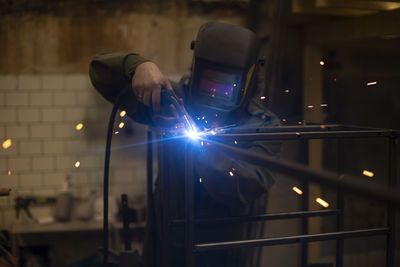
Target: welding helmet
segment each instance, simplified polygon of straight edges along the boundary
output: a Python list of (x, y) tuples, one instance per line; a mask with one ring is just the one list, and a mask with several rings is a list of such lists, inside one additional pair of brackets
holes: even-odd
[(255, 34), (251, 31), (243, 27), (217, 22), (209, 22), (202, 25), (198, 33), (196, 40), (192, 42), (191, 47), (194, 51), (190, 82), (187, 94), (189, 105), (196, 113), (209, 111), (217, 113), (228, 113), (241, 107), (246, 104), (247, 100), (253, 95), (255, 88), (255, 80), (257, 69), (257, 61), (259, 42)]

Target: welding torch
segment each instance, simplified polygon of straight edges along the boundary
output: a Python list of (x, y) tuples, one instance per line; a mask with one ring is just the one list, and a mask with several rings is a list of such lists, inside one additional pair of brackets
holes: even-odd
[(179, 118), (182, 122), (184, 126), (186, 133), (189, 137), (192, 137), (197, 136), (197, 132), (198, 132), (197, 128), (193, 120), (189, 114), (186, 110), (183, 103), (180, 101), (178, 97), (173, 90), (165, 89), (167, 88), (162, 88), (161, 93), (161, 99), (162, 105), (168, 103), (168, 105), (171, 104), (175, 109)]

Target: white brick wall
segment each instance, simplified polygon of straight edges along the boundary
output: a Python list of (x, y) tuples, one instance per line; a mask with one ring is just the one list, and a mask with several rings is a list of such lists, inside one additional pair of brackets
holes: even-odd
[(35, 92), (30, 94), (30, 105), (35, 106), (49, 106), (53, 105), (53, 94), (51, 93), (39, 93)]
[(8, 160), (8, 169), (12, 171), (12, 172), (19, 171), (29, 171), (33, 168), (31, 167), (32, 159), (31, 157), (9, 157)]
[(31, 138), (48, 138), (53, 136), (53, 130), (54, 126), (53, 125), (45, 124), (35, 124), (30, 126), (30, 134)]
[(45, 122), (59, 122), (64, 120), (64, 109), (58, 108), (45, 108), (47, 109), (42, 109), (42, 121)]
[(72, 106), (76, 104), (76, 99), (75, 92), (71, 91), (73, 92), (68, 91), (70, 92), (66, 92), (56, 93), (54, 94), (55, 100), (54, 99), (56, 107), (57, 106), (70, 105)]
[(27, 106), (29, 101), (29, 94), (27, 93), (6, 93), (6, 106), (11, 106), (9, 107), (16, 106)]
[(32, 166), (33, 164), (33, 170), (54, 170), (55, 166), (55, 159), (54, 157), (46, 156), (44, 157), (35, 157), (34, 156)]
[(34, 155), (41, 154), (42, 152), (42, 142), (40, 141), (21, 141), (19, 144), (19, 154), (24, 155)]
[(0, 93), (0, 107), (4, 107), (5, 105), (5, 94), (4, 93)]
[(19, 184), (24, 187), (38, 187), (43, 186), (43, 179), (42, 174), (38, 173), (36, 174), (21, 174), (19, 178)]
[(13, 189), (17, 187), (18, 185), (18, 176), (14, 175), (11, 175), (3, 174), (1, 175), (0, 176), (0, 187), (5, 188), (9, 188)]
[(17, 86), (19, 90), (37, 90), (41, 89), (41, 77), (38, 75), (20, 75), (18, 78), (18, 86)]
[(67, 124), (59, 124), (55, 125), (55, 137), (73, 137), (78, 135), (77, 131), (75, 129), (75, 125), (71, 123)]
[(42, 85), (44, 90), (62, 90), (64, 87), (65, 76), (63, 75), (43, 75), (42, 78)]
[(74, 75), (67, 75), (65, 78), (65, 88), (68, 89), (85, 89), (90, 88), (90, 83), (88, 75), (83, 75), (78, 74)]
[(0, 109), (0, 123), (10, 123), (15, 122), (17, 117), (17, 113), (16, 110), (6, 109)]
[(66, 149), (66, 142), (64, 141), (47, 141), (43, 143), (44, 149), (44, 153), (47, 154), (61, 154), (65, 153)]
[[(8, 138), (12, 138), (12, 146), (6, 150), (0, 148), (0, 187), (9, 187), (19, 195), (29, 195), (54, 196), (58, 194), (67, 176), (70, 176), (74, 195), (92, 190), (102, 191), (103, 167), (106, 123), (112, 106), (107, 102), (93, 89), (87, 74), (52, 75), (28, 75), (0, 75), (0, 136), (1, 142)], [(118, 149), (112, 158), (110, 174), (112, 192), (132, 194), (132, 184), (144, 183), (143, 177), (136, 181), (138, 175), (143, 176), (145, 164), (134, 164), (133, 159), (126, 159), (126, 155), (119, 155)], [(13, 210), (13, 197), (0, 198), (0, 229), (15, 222), (15, 216)], [(80, 122), (84, 123), (84, 128), (80, 131), (75, 131), (75, 125)], [(136, 191), (144, 192), (143, 187), (134, 186)], [(78, 159), (81, 163), (78, 169), (73, 166)], [(116, 141), (114, 145), (124, 145)], [(10, 170), (12, 175), (7, 175)]]
[(39, 109), (35, 109), (27, 108), (29, 109), (23, 108), (25, 109), (20, 109), (17, 111), (18, 115), (18, 122), (23, 123), (35, 122), (39, 122), (40, 120), (40, 111)]
[(1, 75), (0, 78), (0, 89), (1, 91), (6, 90), (15, 90), (17, 87), (17, 76), (15, 75)]
[(17, 126), (13, 125), (11, 125), (6, 127), (6, 138), (7, 136), (14, 139), (23, 138), (28, 138), (29, 134), (29, 127), (26, 125)]

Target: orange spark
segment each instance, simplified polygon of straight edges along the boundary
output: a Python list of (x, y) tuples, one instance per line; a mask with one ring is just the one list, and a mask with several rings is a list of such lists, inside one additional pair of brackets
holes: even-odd
[(315, 199), (316, 202), (325, 208), (329, 207), (329, 203), (318, 197), (318, 198)]
[(6, 139), (8, 140), (5, 140), (2, 144), (3, 149), (7, 149), (12, 146), (12, 140), (10, 139)]
[(84, 124), (83, 126), (83, 123), (78, 123), (75, 127), (76, 130), (79, 131), (83, 128)]
[(292, 190), (298, 194), (300, 195), (304, 194), (302, 193), (304, 192), (297, 187), (292, 187)]
[(374, 176), (374, 173), (370, 171), (366, 170), (363, 170), (363, 175), (367, 176), (371, 178)]

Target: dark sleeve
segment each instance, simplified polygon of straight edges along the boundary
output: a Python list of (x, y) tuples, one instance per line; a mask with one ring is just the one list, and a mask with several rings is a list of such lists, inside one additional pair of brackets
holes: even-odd
[(126, 110), (128, 115), (133, 119), (138, 122), (147, 124), (151, 122), (150, 109), (149, 109), (135, 98), (131, 85), (131, 80), (137, 66), (149, 60), (142, 58), (140, 55), (131, 53), (103, 53), (95, 56), (90, 64), (89, 73), (91, 81), (96, 90), (107, 100), (114, 104), (118, 101), (120, 108)]
[[(223, 152), (217, 153), (208, 149), (206, 144), (200, 148), (201, 152), (197, 154), (198, 174), (202, 179), (202, 185), (210, 196), (217, 201), (228, 205), (247, 204), (256, 199), (268, 191), (274, 182), (273, 173), (263, 166), (259, 166), (255, 165), (250, 162), (246, 162), (234, 159), (233, 155), (228, 155)], [(274, 143), (269, 144), (253, 142), (240, 148), (243, 148), (261, 154), (266, 153), (272, 156), (278, 156), (280, 148), (280, 143)]]

